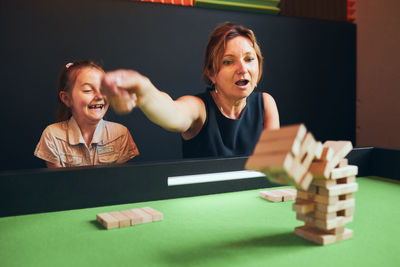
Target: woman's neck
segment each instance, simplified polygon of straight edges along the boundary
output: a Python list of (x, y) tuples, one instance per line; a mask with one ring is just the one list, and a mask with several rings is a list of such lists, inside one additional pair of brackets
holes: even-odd
[(233, 119), (239, 119), (246, 105), (246, 98), (242, 98), (238, 100), (236, 99), (231, 99), (224, 95), (222, 92), (216, 89), (210, 92), (218, 108), (223, 115), (228, 118)]

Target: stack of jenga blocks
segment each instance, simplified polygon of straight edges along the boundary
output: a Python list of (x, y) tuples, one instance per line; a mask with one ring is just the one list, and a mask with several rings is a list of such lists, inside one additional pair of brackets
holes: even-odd
[(246, 163), (246, 168), (264, 172), (271, 181), (276, 183), (297, 186), (297, 192), (296, 201), (293, 205), (293, 209), (297, 214), (296, 218), (305, 222), (305, 225), (295, 228), (295, 234), (313, 242), (323, 245), (329, 244), (352, 238), (353, 234), (352, 230), (344, 228), (345, 223), (352, 222), (355, 204), (354, 195), (358, 188), (355, 178), (358, 172), (357, 166), (349, 165), (345, 156), (353, 149), (350, 141), (327, 141), (323, 144), (315, 141), (311, 133), (307, 132), (305, 126), (301, 125), (287, 126), (277, 130), (268, 130), (263, 132), (253, 154)]

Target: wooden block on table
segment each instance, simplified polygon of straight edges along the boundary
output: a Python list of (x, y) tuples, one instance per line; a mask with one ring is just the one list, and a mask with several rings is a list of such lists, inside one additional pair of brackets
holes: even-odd
[(143, 211), (151, 215), (152, 216), (152, 220), (153, 222), (156, 221), (161, 221), (163, 218), (163, 214), (160, 212), (150, 207), (144, 207), (140, 209), (144, 210)]
[(358, 184), (356, 183), (351, 183), (347, 184), (341, 184), (333, 186), (326, 188), (322, 187), (318, 187), (318, 192), (320, 195), (331, 196), (341, 195), (356, 192), (358, 189)]
[(120, 212), (122, 213), (128, 217), (130, 219), (131, 223), (132, 226), (136, 225), (141, 224), (143, 223), (143, 219), (140, 215), (136, 213), (131, 210), (125, 210)]
[(136, 216), (141, 217), (142, 219), (142, 223), (148, 223), (153, 221), (153, 219), (151, 215), (144, 211), (139, 208), (134, 208), (136, 209), (131, 209), (131, 210), (135, 215)]
[(97, 221), (101, 223), (106, 229), (111, 229), (118, 228), (119, 226), (119, 221), (114, 217), (107, 213), (99, 213), (101, 214), (97, 214), (96, 217)]
[(313, 227), (308, 226), (306, 225), (306, 226), (295, 227), (295, 234), (305, 239), (318, 244), (322, 245), (326, 245), (350, 239), (353, 237), (353, 231), (349, 229), (345, 228), (343, 228), (343, 233), (334, 234), (326, 233), (326, 232)]
[(259, 192), (259, 196), (263, 198), (272, 202), (278, 202), (295, 200), (296, 196), (296, 190), (292, 189), (278, 189), (276, 190), (264, 190)]
[(348, 194), (339, 195), (335, 196), (331, 196), (315, 195), (314, 200), (315, 202), (325, 204), (335, 204), (341, 201), (352, 199), (354, 199), (354, 193), (350, 193)]
[(108, 213), (116, 219), (117, 219), (119, 223), (119, 227), (126, 227), (131, 225), (131, 219), (122, 213), (118, 211), (113, 211)]
[(315, 207), (315, 202), (313, 201), (307, 200), (303, 200), (297, 199), (295, 203), (293, 204), (292, 208), (295, 212), (303, 214), (306, 214), (311, 212), (314, 211)]
[(330, 179), (335, 179), (344, 178), (350, 176), (354, 176), (358, 174), (358, 166), (354, 165), (349, 165), (347, 166), (338, 168), (334, 168), (331, 172), (330, 175)]

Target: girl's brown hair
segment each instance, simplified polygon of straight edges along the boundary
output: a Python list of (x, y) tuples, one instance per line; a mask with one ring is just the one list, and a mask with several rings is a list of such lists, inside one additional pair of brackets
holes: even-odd
[(202, 77), (208, 86), (213, 84), (209, 77), (217, 73), (220, 69), (227, 42), (232, 39), (238, 36), (243, 36), (249, 39), (253, 45), (255, 51), (258, 59), (259, 69), (259, 74), (257, 82), (260, 80), (262, 73), (263, 58), (260, 49), (253, 31), (240, 25), (230, 22), (226, 22), (216, 27), (211, 35), (205, 51), (204, 63)]
[(57, 122), (68, 120), (72, 114), (70, 108), (63, 103), (60, 98), (60, 91), (70, 92), (74, 85), (77, 77), (80, 70), (87, 67), (95, 68), (103, 72), (102, 66), (98, 63), (91, 60), (82, 60), (80, 61), (75, 61), (67, 64), (63, 67), (59, 73), (57, 81), (58, 97), (59, 105), (56, 114), (56, 118)]

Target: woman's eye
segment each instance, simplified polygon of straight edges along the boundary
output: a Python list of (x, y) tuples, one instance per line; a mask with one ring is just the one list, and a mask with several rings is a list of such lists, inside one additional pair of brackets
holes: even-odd
[(249, 57), (245, 59), (247, 60), (246, 61), (250, 62), (255, 60), (255, 58), (253, 57)]
[(224, 65), (229, 65), (233, 62), (230, 60), (225, 60), (221, 63)]

